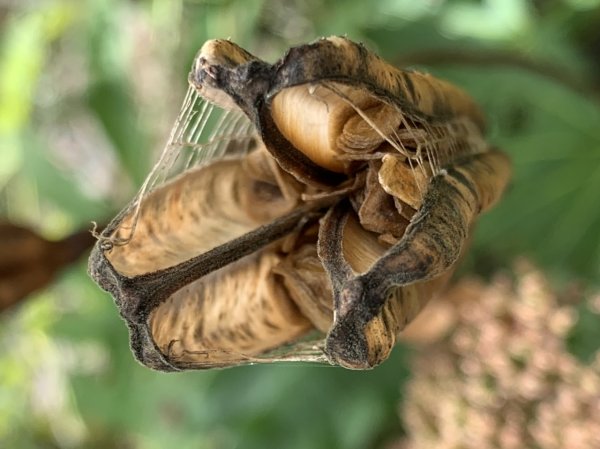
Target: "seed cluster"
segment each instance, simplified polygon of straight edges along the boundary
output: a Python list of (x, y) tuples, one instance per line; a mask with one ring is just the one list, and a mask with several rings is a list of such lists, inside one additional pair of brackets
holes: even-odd
[(539, 448), (600, 448), (600, 350), (590, 365), (582, 363), (567, 351), (565, 340), (577, 319), (574, 306), (561, 306), (541, 273), (529, 267), (519, 267), (515, 284), (506, 277), (496, 278), (490, 286), (468, 281), (471, 300), (463, 300), (458, 309), (458, 324), (448, 339), (420, 352), (413, 365), (413, 379), (407, 386), (407, 396), (401, 411), (409, 436), (395, 447), (406, 449), (433, 447), (440, 448)]

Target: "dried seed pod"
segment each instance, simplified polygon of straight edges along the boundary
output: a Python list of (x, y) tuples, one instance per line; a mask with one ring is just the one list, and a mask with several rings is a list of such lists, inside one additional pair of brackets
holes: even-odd
[[(404, 326), (413, 319), (452, 273), (478, 214), (498, 200), (510, 176), (508, 157), (490, 148), (483, 136), (484, 121), (478, 107), (458, 88), (425, 74), (397, 70), (361, 46), (345, 38), (333, 37), (290, 49), (282, 59), (271, 66), (227, 40), (208, 41), (199, 52), (189, 76), (190, 88), (166, 149), (135, 200), (104, 230), (90, 260), (90, 273), (101, 286), (113, 294), (124, 318), (128, 321), (134, 353), (143, 364), (162, 370), (196, 369), (285, 360), (327, 362), (354, 369), (372, 368), (387, 358)], [(221, 111), (214, 131), (208, 135), (204, 126), (217, 112)]]

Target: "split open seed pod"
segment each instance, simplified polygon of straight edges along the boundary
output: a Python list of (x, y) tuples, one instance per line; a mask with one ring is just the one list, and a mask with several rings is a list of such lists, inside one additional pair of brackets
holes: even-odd
[(337, 36), (290, 49), (281, 60), (269, 65), (227, 40), (208, 41), (198, 53), (189, 76), (190, 88), (166, 149), (137, 196), (102, 233), (90, 259), (90, 273), (100, 286), (111, 293), (129, 327), (134, 354), (142, 363), (159, 370), (204, 369), (250, 363), (293, 360), (330, 363), (353, 369), (373, 368), (388, 357), (399, 334), (449, 278), (463, 250), (477, 215), (498, 200), (510, 176), (508, 157), (490, 147), (483, 138), (484, 121), (481, 112), (464, 91), (426, 74), (395, 69), (359, 44)]

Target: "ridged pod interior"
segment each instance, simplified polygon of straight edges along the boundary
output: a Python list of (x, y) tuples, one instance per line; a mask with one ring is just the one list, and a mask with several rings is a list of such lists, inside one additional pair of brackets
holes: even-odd
[(358, 110), (362, 111), (387, 135), (399, 126), (401, 116), (397, 111), (378, 100), (366, 91), (338, 83), (332, 83), (335, 91), (325, 86), (308, 84), (287, 88), (276, 94), (272, 101), (270, 110), (275, 123), (283, 135), (299, 150), (320, 166), (338, 173), (346, 173), (349, 169), (347, 161), (340, 157), (345, 152), (359, 151), (363, 152), (373, 150), (384, 141), (384, 137), (376, 131), (360, 115)]
[(208, 361), (212, 364), (223, 364), (242, 360), (293, 341), (312, 329), (313, 325), (299, 310), (290, 297), (280, 278), (274, 275), (273, 270), (281, 262), (281, 256), (274, 251), (263, 251), (213, 273), (179, 291), (153, 311), (149, 319), (149, 324), (154, 340), (162, 352), (178, 363), (200, 367)]
[[(113, 236), (117, 238), (131, 237), (127, 244), (115, 246), (105, 255), (116, 270), (126, 276), (134, 276), (173, 266), (248, 232), (286, 213), (296, 206), (298, 200), (291, 195), (285, 197), (278, 185), (278, 181), (271, 167), (270, 157), (263, 148), (259, 148), (244, 159), (221, 160), (204, 167), (188, 171), (153, 191), (144, 198), (138, 216), (132, 210), (125, 218)], [(135, 232), (131, 232), (135, 224)]]

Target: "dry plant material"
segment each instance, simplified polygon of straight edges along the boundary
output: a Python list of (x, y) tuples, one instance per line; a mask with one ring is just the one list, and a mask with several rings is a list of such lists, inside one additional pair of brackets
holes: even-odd
[[(462, 280), (455, 289), (464, 297), (457, 303), (457, 325), (445, 341), (425, 346), (417, 353), (412, 368), (413, 378), (406, 386), (401, 412), (408, 436), (390, 447), (401, 449), (438, 448), (442, 449), (473, 448), (519, 449), (524, 448), (556, 449), (600, 447), (600, 350), (590, 364), (584, 364), (567, 351), (566, 340), (577, 319), (577, 309), (571, 305), (560, 305), (543, 274), (522, 262), (516, 269), (516, 283), (505, 276), (499, 276), (488, 286), (477, 280)], [(441, 301), (430, 304), (438, 306)]]
[(77, 260), (93, 246), (94, 239), (87, 229), (78, 231), (61, 240), (55, 241), (49, 241), (30, 229), (10, 223), (5, 222), (0, 224), (0, 312), (8, 309), (17, 304), (30, 294), (49, 285), (60, 271)]
[[(464, 92), (429, 75), (395, 69), (357, 43), (337, 36), (290, 49), (275, 65), (262, 61), (228, 40), (209, 40), (198, 53), (189, 76), (190, 88), (166, 149), (135, 199), (103, 232), (90, 260), (90, 275), (112, 295), (130, 328), (133, 351), (140, 362), (159, 370), (203, 369), (248, 363), (293, 360), (331, 363), (354, 369), (372, 368), (387, 358), (404, 326), (413, 319), (451, 274), (478, 215), (499, 199), (511, 173), (507, 156), (489, 147), (483, 137), (484, 121), (480, 110)], [(214, 124), (212, 133), (207, 132), (209, 120)]]

